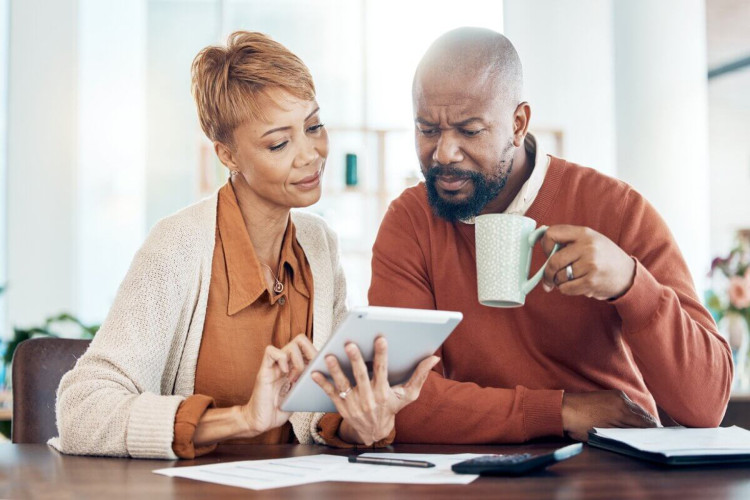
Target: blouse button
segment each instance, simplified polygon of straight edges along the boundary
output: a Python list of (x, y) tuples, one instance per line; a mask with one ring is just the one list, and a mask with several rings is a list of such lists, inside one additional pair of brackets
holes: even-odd
[(283, 306), (284, 305), (286, 301), (285, 297), (281, 297), (278, 299), (278, 303)]

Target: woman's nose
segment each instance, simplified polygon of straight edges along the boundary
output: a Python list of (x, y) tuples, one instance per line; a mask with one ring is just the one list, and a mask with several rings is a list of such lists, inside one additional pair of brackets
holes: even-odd
[(315, 146), (315, 142), (311, 140), (306, 140), (304, 147), (300, 150), (295, 159), (295, 167), (302, 167), (309, 164), (318, 158), (319, 154)]

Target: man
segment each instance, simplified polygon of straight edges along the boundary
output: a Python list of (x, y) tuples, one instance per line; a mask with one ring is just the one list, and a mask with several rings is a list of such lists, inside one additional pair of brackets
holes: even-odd
[[(689, 271), (665, 223), (647, 201), (627, 184), (561, 159), (544, 155), (528, 131), (531, 106), (522, 100), (522, 66), (513, 45), (503, 35), (479, 28), (461, 28), (439, 37), (420, 62), (413, 82), (416, 146), (425, 182), (407, 190), (389, 206), (373, 249), (373, 277), (368, 299), (372, 305), (463, 311), (464, 320), (441, 348), (442, 360), (423, 387), (419, 399), (396, 416), (398, 442), (465, 443), (522, 442), (536, 437), (566, 435), (584, 441), (591, 427), (647, 427), (659, 425), (657, 406), (681, 425), (700, 427), (719, 425), (729, 397), (732, 368), (730, 350), (696, 295)], [(549, 260), (542, 286), (533, 290), (519, 309), (495, 309), (478, 304), (473, 217), (485, 213), (519, 213), (551, 227), (533, 253), (532, 269), (539, 269), (556, 242), (564, 247)]]

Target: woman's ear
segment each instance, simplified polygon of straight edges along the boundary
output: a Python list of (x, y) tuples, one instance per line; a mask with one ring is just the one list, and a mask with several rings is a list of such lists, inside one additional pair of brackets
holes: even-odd
[(524, 101), (518, 105), (514, 113), (513, 138), (514, 147), (521, 147), (523, 144), (525, 136), (527, 135), (531, 112), (529, 103)]
[(217, 141), (213, 141), (214, 149), (221, 163), (225, 165), (230, 171), (235, 172), (239, 171), (236, 163), (233, 150), (229, 146)]

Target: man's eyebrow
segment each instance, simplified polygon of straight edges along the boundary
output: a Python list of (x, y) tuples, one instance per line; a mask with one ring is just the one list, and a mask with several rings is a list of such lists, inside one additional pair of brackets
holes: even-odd
[[(452, 123), (449, 125), (456, 127), (462, 127), (470, 124), (474, 122), (482, 122), (483, 120), (478, 117), (473, 117), (466, 119), (459, 122)], [(414, 120), (418, 123), (428, 126), (436, 126), (438, 125), (429, 121), (419, 117)]]
[[(266, 136), (272, 133), (285, 130), (289, 130), (293, 127), (289, 126), (283, 126), (285, 127), (280, 127), (269, 130), (264, 133), (261, 137), (261, 138)], [(318, 112), (319, 112), (320, 107), (316, 107), (305, 119), (306, 122), (309, 119)]]
[(484, 121), (481, 118), (477, 117), (472, 117), (467, 119), (460, 122), (453, 123), (452, 125), (455, 126), (462, 127), (470, 124), (474, 122), (480, 122)]
[(428, 126), (436, 126), (437, 124), (430, 122), (427, 120), (420, 117), (417, 117), (415, 121), (420, 124)]

